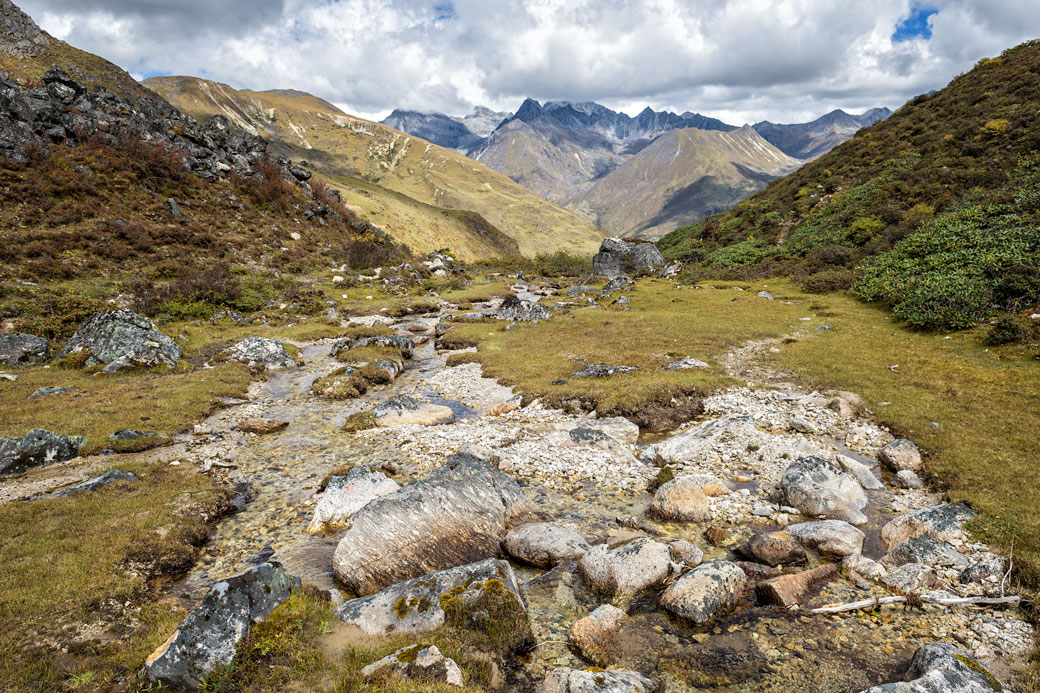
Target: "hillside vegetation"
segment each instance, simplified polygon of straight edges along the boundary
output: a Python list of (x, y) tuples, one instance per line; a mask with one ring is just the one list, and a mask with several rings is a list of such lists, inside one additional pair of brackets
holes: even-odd
[(886, 120), (859, 132), (853, 139), (740, 204), (736, 209), (671, 233), (658, 243), (666, 257), (695, 260), (712, 273), (743, 276), (801, 275), (808, 290), (852, 288), (864, 299), (883, 301), (911, 325), (957, 328), (973, 325), (1001, 311), (1023, 310), (1040, 299), (1040, 228), (1038, 221), (1037, 171), (1040, 140), (1040, 42), (1033, 41), (981, 62), (941, 91), (915, 98)]
[[(526, 255), (558, 251), (593, 252), (602, 237), (590, 222), (541, 198), (503, 176), (466, 157), (378, 123), (351, 116), (313, 96), (300, 93), (237, 91), (227, 86), (191, 77), (160, 77), (145, 82), (179, 108), (200, 120), (224, 113), (235, 125), (272, 139), (293, 159), (305, 159), (340, 191), (347, 203), (356, 206), (365, 218), (422, 253), (448, 246), (466, 260), (500, 256), (516, 249)], [(458, 210), (482, 216), (483, 224), (468, 216), (458, 217)]]

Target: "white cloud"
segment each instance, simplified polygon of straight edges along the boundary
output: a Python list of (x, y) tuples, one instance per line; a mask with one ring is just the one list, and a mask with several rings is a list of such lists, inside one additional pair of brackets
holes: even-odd
[(696, 111), (738, 124), (765, 119), (789, 122), (806, 120), (838, 107), (857, 112), (880, 104), (895, 107), (916, 94), (938, 88), (982, 58), (1040, 34), (1040, 17), (1033, 0), (935, 0), (931, 40), (891, 41), (896, 25), (920, 4), (915, 0), (874, 0), (869, 3), (836, 3), (831, 0), (454, 0), (177, 0), (23, 0), (22, 7), (55, 35), (140, 73), (196, 74), (250, 89), (295, 88), (312, 92), (360, 115), (379, 116), (395, 107), (461, 113), (478, 104), (513, 111), (527, 95), (540, 99), (593, 100), (634, 114), (645, 106)]

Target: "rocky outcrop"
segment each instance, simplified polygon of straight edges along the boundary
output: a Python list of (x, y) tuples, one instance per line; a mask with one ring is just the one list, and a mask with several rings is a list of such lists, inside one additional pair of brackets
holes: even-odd
[(867, 497), (855, 477), (843, 472), (832, 463), (819, 457), (807, 457), (799, 460), (786, 469), (781, 480), (780, 487), (783, 502), (797, 509), (804, 515), (842, 520), (855, 525), (861, 525), (867, 523), (867, 517), (860, 511), (867, 506)]
[(727, 561), (715, 560), (704, 563), (682, 576), (662, 593), (659, 603), (668, 611), (695, 624), (702, 624), (709, 620), (719, 611), (736, 603), (740, 596), (746, 581), (746, 575), (738, 566)]
[(510, 531), (503, 540), (503, 548), (513, 558), (538, 567), (550, 568), (562, 562), (579, 560), (590, 550), (590, 546), (583, 537), (572, 530), (551, 523), (534, 523), (524, 525)]
[(59, 354), (59, 358), (85, 352), (89, 355), (84, 364), (90, 366), (107, 364), (105, 371), (115, 371), (123, 368), (142, 367), (149, 368), (161, 366), (170, 367), (176, 366), (181, 356), (181, 350), (170, 337), (160, 332), (151, 321), (130, 311), (116, 310), (101, 312), (90, 317), (80, 326)]
[(370, 594), (400, 581), (498, 555), (502, 538), (513, 523), (534, 518), (537, 508), (523, 493), (515, 481), (481, 459), (466, 454), (456, 454), (426, 478), (370, 503), (354, 515), (334, 554), (333, 565), (336, 577), (355, 593)]
[(334, 342), (331, 348), (330, 355), (336, 357), (350, 350), (368, 346), (396, 349), (400, 351), (403, 358), (411, 359), (415, 348), (415, 342), (412, 338), (401, 335), (382, 335), (376, 336), (349, 338), (349, 337), (340, 339)]
[(639, 538), (611, 550), (607, 544), (599, 544), (591, 548), (578, 564), (579, 572), (595, 591), (613, 598), (626, 597), (663, 582), (670, 573), (671, 556), (667, 545), (645, 538)]
[(252, 368), (265, 370), (296, 367), (295, 361), (285, 348), (283, 344), (274, 340), (254, 336), (250, 336), (240, 341), (221, 354), (224, 360), (242, 363)]
[(78, 436), (66, 436), (35, 427), (22, 437), (0, 437), (0, 475), (20, 473), (32, 467), (69, 460), (78, 456), (79, 450), (85, 443), (85, 438)]
[(663, 256), (653, 243), (645, 242), (632, 242), (615, 237), (605, 239), (602, 243), (599, 251), (593, 259), (593, 270), (596, 275), (611, 278), (638, 273), (643, 270), (655, 270), (664, 266), (665, 262)]
[(375, 422), (378, 427), (385, 428), (394, 426), (411, 424), (425, 426), (451, 424), (455, 421), (454, 411), (449, 407), (426, 402), (404, 395), (398, 395), (379, 404), (374, 411)]
[(54, 39), (40, 29), (30, 17), (23, 12), (9, 0), (0, 0), (0, 53), (19, 58), (32, 58), (49, 53), (48, 48), (56, 43)]
[(512, 569), (507, 562), (495, 559), (487, 559), (482, 561), (422, 576), (394, 585), (374, 594), (345, 602), (334, 611), (342, 621), (358, 627), (365, 633), (379, 636), (388, 633), (415, 633), (432, 631), (444, 625), (452, 615), (461, 617), (486, 605), (489, 590), (494, 593), (501, 609), (503, 604), (514, 617), (526, 622), (526, 606)]
[(192, 689), (200, 687), (203, 678), (221, 666), (229, 664), (234, 657), (237, 644), (247, 636), (253, 625), (262, 621), (276, 608), (289, 598), (292, 589), (300, 584), (299, 579), (289, 575), (278, 563), (265, 563), (213, 585), (198, 607), (189, 614), (169, 639), (146, 659), (145, 670), (150, 680), (164, 685)]
[(360, 674), (362, 679), (391, 675), (422, 684), (445, 684), (460, 687), (464, 686), (462, 671), (458, 664), (453, 660), (444, 656), (435, 645), (424, 647), (420, 645), (413, 645), (401, 649), (361, 669)]
[(50, 347), (47, 339), (27, 334), (9, 334), (0, 336), (0, 364), (12, 366), (34, 365), (45, 362), (50, 357)]
[(538, 693), (654, 693), (659, 690), (657, 683), (639, 672), (620, 670), (593, 671), (562, 668), (552, 671), (538, 688)]
[(979, 662), (971, 655), (947, 643), (933, 643), (917, 650), (902, 682), (885, 684), (871, 688), (862, 693), (991, 693), (1004, 689), (999, 681)]
[(705, 521), (711, 519), (711, 513), (707, 498), (698, 479), (692, 476), (680, 476), (665, 483), (657, 491), (648, 512), (652, 516), (659, 519), (669, 521)]
[(707, 421), (672, 436), (666, 440), (649, 446), (643, 450), (641, 458), (655, 462), (660, 465), (697, 461), (700, 457), (711, 454), (714, 448), (722, 442), (732, 439), (748, 440), (748, 444), (764, 445), (769, 439), (769, 435), (757, 430), (751, 417), (731, 415)]
[(352, 515), (375, 499), (396, 491), (400, 488), (399, 484), (380, 472), (375, 471), (363, 466), (356, 466), (344, 475), (335, 475), (330, 478), (326, 487), (317, 504), (310, 524), (307, 529), (308, 533), (317, 533), (337, 528), (349, 520)]

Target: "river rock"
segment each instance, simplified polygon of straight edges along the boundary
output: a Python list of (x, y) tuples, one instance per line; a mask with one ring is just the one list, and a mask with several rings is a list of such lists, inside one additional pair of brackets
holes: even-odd
[(895, 474), (895, 481), (897, 486), (904, 489), (920, 489), (924, 488), (924, 484), (916, 472), (908, 469), (904, 469)]
[(896, 439), (887, 444), (879, 453), (879, 460), (895, 473), (904, 470), (918, 471), (922, 466), (922, 460), (920, 452), (916, 444), (909, 440), (903, 439)]
[(838, 520), (824, 520), (787, 525), (785, 531), (806, 547), (814, 549), (823, 554), (843, 557), (861, 553), (866, 536), (862, 531), (846, 522)]
[(31, 335), (18, 333), (12, 334), (0, 335), (0, 364), (12, 366), (19, 365), (34, 365), (45, 362), (50, 357), (50, 345), (46, 339)]
[(633, 671), (615, 670), (592, 671), (561, 668), (551, 672), (538, 688), (538, 693), (656, 693), (658, 686), (656, 682), (640, 673)]
[(558, 525), (547, 523), (533, 523), (520, 526), (510, 531), (503, 540), (503, 548), (512, 557), (538, 567), (550, 568), (561, 562), (579, 560), (589, 551), (590, 545), (578, 534), (574, 531)]
[(120, 470), (109, 470), (103, 473), (80, 482), (69, 485), (35, 497), (33, 498), (61, 498), (81, 493), (95, 492), (102, 488), (118, 482), (132, 483), (140, 482), (140, 478), (132, 472)]
[(626, 597), (663, 582), (670, 572), (670, 553), (667, 545), (645, 538), (639, 538), (612, 549), (606, 544), (599, 544), (591, 548), (579, 562), (579, 571), (586, 581), (598, 592), (614, 598)]
[(371, 594), (400, 581), (497, 555), (502, 537), (514, 523), (534, 518), (537, 508), (524, 494), (516, 482), (483, 460), (469, 455), (456, 454), (426, 478), (369, 503), (354, 515), (334, 554), (333, 565), (336, 577), (356, 594)]
[(497, 581), (503, 589), (503, 594), (512, 595), (511, 603), (516, 615), (526, 621), (526, 606), (511, 566), (507, 562), (495, 559), (487, 559), (472, 564), (456, 567), (405, 581), (368, 596), (347, 601), (335, 609), (335, 613), (342, 621), (356, 626), (369, 635), (383, 635), (387, 633), (412, 633), (427, 632), (441, 627), (449, 619), (443, 607), (466, 609), (479, 607), (488, 599), (485, 590), (489, 582)]
[(972, 564), (961, 573), (959, 577), (959, 582), (963, 584), (976, 583), (982, 583), (990, 579), (997, 581), (1001, 580), (1007, 572), (1008, 563), (1006, 557), (996, 556), (988, 556)]
[(955, 646), (945, 643), (933, 643), (917, 649), (903, 682), (885, 684), (868, 689), (861, 693), (992, 693), (1003, 689), (998, 680), (977, 660), (969, 653), (958, 650)]
[(240, 420), (236, 425), (236, 429), (241, 432), (262, 435), (274, 433), (283, 430), (289, 425), (288, 421), (264, 418), (251, 418)]
[(374, 411), (375, 422), (378, 427), (385, 428), (394, 426), (411, 424), (425, 426), (451, 424), (455, 422), (455, 414), (451, 408), (426, 402), (404, 395), (400, 395), (391, 398), (378, 405)]
[(415, 347), (415, 342), (412, 338), (401, 335), (383, 335), (352, 338), (343, 338), (334, 342), (330, 351), (331, 357), (336, 357), (350, 350), (368, 346), (397, 349), (401, 352), (402, 357), (406, 359), (412, 358)]
[(661, 594), (660, 603), (663, 608), (675, 615), (697, 624), (702, 624), (709, 620), (720, 610), (733, 605), (739, 598), (746, 582), (746, 576), (738, 566), (730, 562), (721, 560), (714, 560), (702, 564), (682, 576)]
[(712, 518), (707, 498), (698, 479), (690, 476), (681, 476), (668, 481), (659, 488), (648, 511), (651, 516), (666, 521), (706, 521)]
[(851, 571), (863, 578), (875, 580), (881, 580), (889, 573), (885, 566), (878, 562), (866, 557), (858, 553), (846, 556), (842, 561), (842, 570), (846, 572)]
[(934, 566), (953, 568), (962, 571), (970, 565), (970, 559), (947, 545), (938, 543), (924, 536), (907, 541), (895, 547), (882, 558), (881, 562), (888, 567), (899, 566), (909, 563), (919, 563), (934, 567)]
[(882, 583), (904, 594), (925, 591), (933, 587), (936, 583), (937, 578), (931, 567), (922, 563), (908, 563), (891, 569), (885, 577), (881, 579)]
[(29, 468), (51, 463), (67, 461), (78, 456), (79, 450), (86, 442), (82, 436), (66, 436), (35, 427), (22, 437), (0, 437), (0, 475), (19, 473)]
[(335, 475), (331, 477), (317, 504), (307, 532), (312, 534), (334, 529), (343, 524), (355, 513), (373, 500), (398, 490), (400, 485), (380, 472), (376, 472), (364, 466), (356, 466), (344, 475)]
[(631, 242), (616, 237), (604, 239), (599, 250), (593, 260), (593, 271), (598, 276), (612, 278), (624, 275), (634, 274), (642, 270), (655, 270), (664, 266), (665, 262), (663, 256), (653, 243), (645, 242)]
[(651, 445), (644, 449), (641, 455), (643, 459), (654, 462), (659, 465), (695, 462), (701, 458), (713, 454), (713, 449), (721, 442), (732, 440), (747, 441), (747, 445), (764, 445), (771, 436), (757, 430), (751, 417), (732, 415), (706, 421), (699, 425), (679, 433), (662, 442)]
[(842, 471), (832, 463), (819, 457), (805, 457), (790, 465), (784, 472), (780, 485), (782, 502), (795, 508), (805, 515), (842, 520), (855, 525), (861, 525), (867, 523), (867, 517), (860, 511), (867, 505), (867, 497), (856, 478)]
[(907, 541), (922, 536), (944, 543), (963, 540), (964, 534), (961, 526), (964, 521), (974, 518), (975, 514), (966, 504), (946, 504), (926, 508), (902, 515), (890, 521), (881, 528), (880, 534), (887, 551)]
[(360, 676), (364, 679), (390, 674), (405, 679), (425, 684), (445, 684), (460, 687), (464, 686), (462, 670), (454, 660), (444, 656), (434, 644), (426, 647), (416, 644), (401, 649), (361, 669)]
[(272, 611), (289, 598), (292, 589), (300, 585), (299, 579), (290, 575), (277, 563), (263, 563), (240, 574), (214, 584), (198, 606), (188, 615), (169, 639), (147, 658), (145, 666), (149, 680), (165, 685), (193, 689), (200, 687), (202, 678), (232, 661), (237, 644), (247, 636), (252, 626), (264, 620)]
[(785, 531), (759, 534), (752, 536), (748, 543), (747, 549), (749, 553), (762, 562), (772, 566), (800, 564), (806, 562), (807, 558), (805, 551), (792, 535)]
[(500, 320), (527, 322), (537, 320), (548, 320), (551, 315), (549, 310), (539, 304), (522, 300), (515, 296), (509, 296), (502, 303), (490, 316)]
[(686, 540), (680, 539), (669, 541), (668, 546), (671, 557), (674, 563), (683, 564), (691, 568), (701, 564), (704, 556), (703, 551), (698, 547)]
[(625, 612), (609, 604), (599, 606), (587, 616), (574, 623), (570, 633), (570, 642), (581, 654), (583, 658), (599, 666), (604, 666), (612, 661), (615, 651), (613, 640), (627, 616)]
[(257, 368), (263, 370), (295, 367), (297, 364), (281, 343), (274, 340), (254, 336), (250, 336), (238, 342), (223, 353), (224, 360), (243, 363), (252, 368)]
[(853, 475), (864, 489), (869, 490), (880, 490), (884, 489), (884, 485), (867, 465), (860, 462), (846, 455), (836, 454), (835, 461), (842, 470)]
[(637, 367), (620, 365), (590, 364), (585, 367), (570, 377), (575, 378), (598, 378), (635, 372), (641, 370)]
[(114, 365), (118, 368), (127, 367), (175, 367), (182, 354), (181, 350), (170, 337), (160, 332), (151, 321), (130, 311), (114, 310), (95, 314), (82, 323), (59, 354), (59, 358), (83, 352), (88, 354), (85, 366), (94, 366), (102, 364)]

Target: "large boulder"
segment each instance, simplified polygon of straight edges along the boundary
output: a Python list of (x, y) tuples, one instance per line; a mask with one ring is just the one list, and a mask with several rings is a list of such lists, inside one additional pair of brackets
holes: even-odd
[(610, 670), (596, 671), (563, 668), (552, 671), (538, 688), (538, 693), (655, 693), (658, 689), (658, 683), (638, 672), (622, 670)]
[(611, 278), (623, 275), (634, 274), (644, 270), (655, 270), (664, 266), (665, 262), (662, 255), (653, 243), (645, 242), (632, 242), (615, 237), (605, 239), (602, 243), (599, 251), (593, 259), (593, 270), (596, 275)]
[(668, 577), (671, 567), (671, 555), (667, 545), (647, 538), (639, 538), (613, 549), (606, 544), (599, 544), (591, 548), (578, 564), (579, 572), (594, 590), (614, 598), (632, 596), (645, 589), (661, 583)]
[(334, 554), (333, 565), (336, 577), (355, 593), (367, 595), (401, 581), (498, 555), (502, 538), (514, 523), (534, 518), (538, 508), (524, 494), (515, 481), (478, 457), (457, 453), (426, 478), (369, 503), (354, 515)]
[(787, 525), (784, 530), (803, 545), (816, 550), (822, 554), (844, 557), (861, 553), (866, 536), (862, 531), (846, 522), (837, 520), (824, 520)]
[(47, 360), (50, 354), (50, 347), (47, 339), (27, 334), (9, 334), (0, 336), (0, 364), (11, 366), (22, 365), (33, 365), (41, 363)]
[(330, 478), (326, 487), (317, 504), (310, 524), (307, 529), (308, 533), (317, 533), (337, 528), (346, 522), (356, 512), (375, 499), (398, 490), (400, 485), (380, 472), (376, 472), (364, 466), (356, 466), (344, 475), (335, 475)]
[(250, 336), (240, 341), (224, 352), (223, 356), (226, 361), (232, 361), (246, 364), (251, 368), (264, 370), (296, 367), (295, 361), (285, 348), (283, 344), (274, 340), (254, 336)]
[(88, 354), (85, 365), (92, 366), (107, 364), (106, 370), (118, 370), (124, 368), (139, 367), (176, 366), (182, 354), (181, 350), (170, 337), (160, 332), (153, 323), (146, 318), (126, 310), (112, 310), (95, 314), (82, 323), (59, 354), (59, 358), (84, 352)]
[(391, 674), (397, 677), (424, 684), (445, 684), (460, 687), (464, 686), (462, 670), (454, 660), (444, 656), (434, 644), (426, 647), (416, 644), (401, 649), (363, 668), (360, 672), (362, 680)]
[(885, 684), (871, 688), (862, 693), (993, 693), (1004, 689), (998, 680), (976, 659), (972, 655), (946, 643), (933, 643), (918, 649), (911, 661), (903, 682)]
[(653, 517), (667, 521), (703, 521), (711, 519), (711, 513), (706, 494), (703, 490), (701, 480), (694, 476), (680, 476), (665, 483), (657, 491), (648, 512)]
[(29, 468), (46, 464), (66, 461), (77, 457), (80, 449), (86, 441), (82, 436), (66, 436), (35, 427), (22, 437), (0, 437), (0, 475), (19, 473)]
[(204, 677), (233, 660), (237, 644), (246, 637), (253, 625), (263, 621), (272, 611), (289, 598), (292, 589), (299, 586), (300, 580), (290, 575), (277, 563), (264, 563), (213, 585), (198, 607), (189, 614), (170, 638), (146, 659), (145, 668), (149, 680), (169, 686), (193, 689), (199, 688)]
[(935, 541), (948, 543), (964, 539), (964, 533), (961, 525), (965, 521), (973, 518), (975, 514), (966, 504), (946, 504), (926, 508), (902, 515), (890, 521), (881, 528), (880, 535), (887, 551), (891, 551), (895, 547), (917, 537), (926, 537)]
[(342, 621), (351, 624), (372, 635), (383, 635), (387, 633), (415, 633), (432, 631), (442, 626), (452, 618), (486, 607), (489, 597), (494, 597), (500, 608), (504, 605), (511, 616), (526, 622), (526, 606), (513, 570), (507, 562), (495, 559), (486, 560), (422, 576), (393, 585), (377, 593), (348, 601), (336, 608), (335, 613)]
[(797, 509), (804, 515), (842, 520), (855, 525), (861, 525), (867, 523), (867, 517), (861, 512), (868, 502), (865, 492), (855, 477), (842, 471), (832, 463), (820, 457), (805, 457), (795, 462), (786, 469), (781, 479), (780, 488), (783, 502)]
[(427, 426), (455, 423), (455, 412), (449, 407), (419, 400), (405, 395), (400, 395), (391, 398), (379, 404), (374, 411), (375, 425), (382, 428), (410, 424)]
[(550, 568), (561, 562), (579, 560), (590, 550), (590, 546), (583, 537), (572, 530), (558, 525), (547, 523), (530, 523), (514, 529), (507, 534), (503, 542), (503, 548), (511, 557), (538, 567)]
[(720, 560), (714, 560), (702, 564), (681, 577), (664, 591), (660, 598), (660, 604), (668, 611), (695, 624), (702, 624), (709, 620), (719, 611), (736, 603), (742, 593), (746, 580), (746, 575), (738, 566), (731, 562)]
[(551, 316), (549, 310), (539, 304), (522, 300), (515, 296), (510, 296), (505, 299), (495, 312), (491, 316), (499, 320), (520, 321), (527, 322), (537, 320), (548, 320)]

